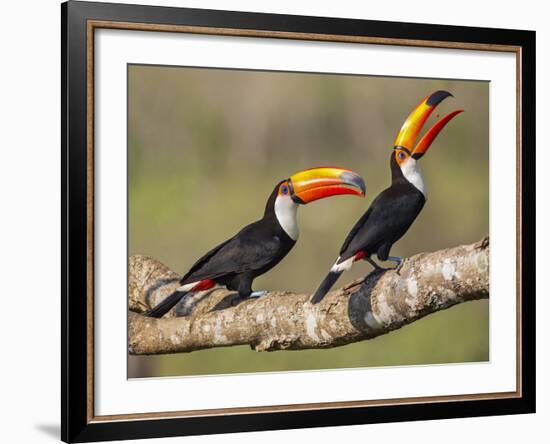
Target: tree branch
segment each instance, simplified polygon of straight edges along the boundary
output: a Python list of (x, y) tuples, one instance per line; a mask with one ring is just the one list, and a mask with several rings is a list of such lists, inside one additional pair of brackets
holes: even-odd
[(149, 257), (136, 255), (130, 258), (129, 271), (129, 349), (131, 354), (154, 354), (188, 352), (208, 348), (248, 344), (257, 351), (291, 350), (334, 347), (372, 338), (390, 332), (427, 315), (463, 302), (489, 297), (489, 240), (486, 238), (479, 242), (429, 253), (422, 253), (407, 259), (399, 273), (392, 271), (373, 272), (364, 281), (358, 280), (328, 294), (320, 304), (313, 305), (308, 302), (310, 295), (279, 291), (274, 291), (258, 299), (240, 301), (236, 293), (221, 288), (188, 297), (162, 319), (149, 318), (139, 314), (156, 305), (178, 287), (178, 275), (159, 262)]

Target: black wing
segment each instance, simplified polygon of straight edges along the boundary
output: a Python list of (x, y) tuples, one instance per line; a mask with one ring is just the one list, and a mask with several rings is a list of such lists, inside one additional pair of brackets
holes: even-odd
[[(348, 234), (340, 250), (340, 256), (346, 253), (350, 247), (350, 245), (353, 241), (359, 232), (365, 225), (372, 212), (372, 203), (369, 208), (363, 215), (356, 223)], [(356, 254), (357, 252), (356, 250), (352, 255)]]
[(215, 279), (220, 277), (237, 273), (243, 273), (251, 271), (257, 271), (269, 266), (274, 260), (278, 261), (281, 242), (279, 236), (261, 236), (256, 222), (246, 227), (233, 237), (208, 252), (198, 260), (180, 282), (182, 285), (205, 279)]
[(180, 284), (185, 284), (188, 277), (201, 269), (202, 266), (208, 262), (210, 258), (216, 254), (219, 250), (234, 239), (234, 237), (223, 242), (210, 250), (197, 260), (186, 274), (182, 278), (180, 281)]
[(408, 229), (420, 212), (425, 202), (424, 196), (417, 190), (410, 192), (388, 188), (381, 193), (373, 202), (367, 211), (355, 225), (344, 242), (340, 252), (340, 263), (361, 251), (374, 253), (380, 245), (388, 242), (392, 243), (399, 239)]

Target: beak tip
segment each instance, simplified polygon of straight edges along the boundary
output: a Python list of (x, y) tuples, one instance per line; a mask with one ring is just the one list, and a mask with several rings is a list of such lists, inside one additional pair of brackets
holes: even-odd
[(437, 106), (441, 102), (448, 97), (454, 97), (450, 92), (443, 90), (438, 90), (430, 95), (426, 101), (426, 105), (433, 107)]
[(454, 111), (450, 113), (449, 114), (449, 120), (466, 111), (463, 109), (459, 109)]
[(366, 186), (364, 181), (362, 177), (358, 176), (357, 180), (355, 181), (358, 189), (359, 189), (360, 193), (360, 196), (364, 197), (366, 194)]
[(340, 175), (340, 179), (342, 182), (354, 187), (359, 190), (359, 195), (363, 197), (366, 193), (366, 186), (364, 181), (362, 177), (354, 172), (349, 171), (345, 171)]

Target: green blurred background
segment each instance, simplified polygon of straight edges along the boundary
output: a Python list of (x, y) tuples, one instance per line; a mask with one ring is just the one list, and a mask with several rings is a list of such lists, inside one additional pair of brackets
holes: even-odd
[[(391, 254), (405, 256), (476, 241), (488, 234), (489, 202), (488, 168), (489, 124), (489, 86), (488, 82), (293, 73), (130, 65), (128, 71), (129, 253), (153, 256), (183, 275), (198, 257), (248, 224), (262, 216), (265, 202), (277, 182), (302, 169), (322, 165), (341, 166), (353, 169), (364, 177), (367, 187), (366, 200), (344, 195), (316, 202), (299, 209), (300, 239), (292, 251), (277, 267), (255, 281), (254, 289), (276, 289), (312, 293), (333, 262), (348, 231), (382, 189), (390, 184), (389, 157), (398, 131), (409, 113), (425, 95), (442, 88), (455, 95), (441, 104), (428, 122), (425, 129), (439, 117), (459, 107), (467, 111), (453, 120), (439, 135), (428, 154), (421, 161), (428, 188), (428, 201), (423, 211), (403, 239), (394, 245)], [(482, 361), (489, 360), (489, 301), (465, 303), (425, 318), (383, 337), (329, 350), (258, 352), (242, 346), (159, 356), (129, 357), (129, 377), (188, 375)], [(342, 279), (341, 285), (372, 270), (367, 263), (359, 263)]]

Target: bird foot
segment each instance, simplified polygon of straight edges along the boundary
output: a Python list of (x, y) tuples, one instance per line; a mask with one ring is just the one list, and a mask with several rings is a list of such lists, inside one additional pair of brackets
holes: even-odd
[(269, 292), (266, 290), (262, 290), (258, 291), (253, 291), (249, 296), (249, 298), (258, 298), (266, 295)]
[(404, 260), (401, 261), (401, 262), (397, 264), (397, 265), (394, 269), (398, 275), (399, 273), (400, 275), (400, 271), (404, 263)]
[(397, 265), (392, 269), (398, 274), (400, 274), (400, 271), (405, 261), (405, 259), (401, 257), (394, 257), (390, 256), (389, 258), (388, 256), (388, 260), (395, 262)]

